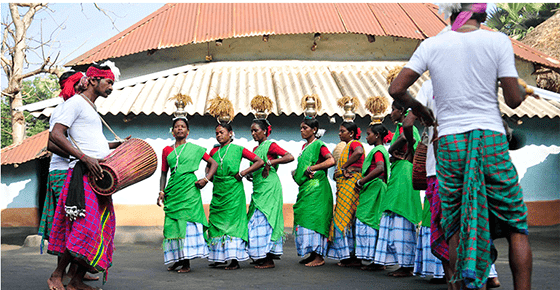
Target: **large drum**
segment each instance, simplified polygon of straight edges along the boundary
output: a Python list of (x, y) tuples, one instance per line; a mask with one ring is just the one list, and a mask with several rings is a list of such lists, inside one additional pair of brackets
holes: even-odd
[(103, 171), (103, 178), (94, 182), (92, 174), (89, 175), (89, 182), (94, 192), (101, 195), (110, 195), (128, 186), (141, 181), (151, 176), (157, 170), (157, 155), (151, 146), (146, 142), (140, 139), (133, 138), (126, 141), (118, 147), (106, 157), (104, 162), (100, 163)]

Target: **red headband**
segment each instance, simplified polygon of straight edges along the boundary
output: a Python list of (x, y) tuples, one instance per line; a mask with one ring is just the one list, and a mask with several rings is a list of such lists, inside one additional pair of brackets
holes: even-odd
[(87, 69), (86, 74), (86, 76), (92, 78), (106, 78), (110, 79), (114, 81), (115, 79), (113, 72), (110, 69), (106, 70), (102, 70), (91, 66)]
[(63, 97), (64, 101), (68, 100), (70, 98), (76, 94), (76, 92), (74, 88), (75, 84), (80, 81), (83, 76), (83, 73), (79, 72), (77, 72), (64, 80), (60, 83), (61, 91), (59, 95), (59, 96)]

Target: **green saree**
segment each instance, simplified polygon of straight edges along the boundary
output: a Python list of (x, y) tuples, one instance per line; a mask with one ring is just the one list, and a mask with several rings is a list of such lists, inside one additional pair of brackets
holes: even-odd
[(175, 148), (167, 157), (167, 161), (171, 172), (169, 180), (164, 190), (165, 194), (164, 207), (165, 216), (164, 227), (164, 236), (165, 240), (176, 239), (184, 239), (186, 234), (186, 222), (200, 223), (206, 228), (208, 225), (203, 208), (200, 190), (195, 185), (197, 178), (194, 173), (197, 170), (206, 150), (205, 148), (191, 143), (187, 143)]
[[(248, 220), (250, 220), (257, 208), (264, 214), (273, 230), (271, 238), (271, 241), (276, 241), (283, 237), (284, 232), (283, 205), (283, 198), (281, 182), (278, 176), (276, 167), (270, 167), (268, 178), (263, 178), (262, 174), (264, 166), (253, 172), (253, 192), (248, 214)], [(267, 154), (272, 143), (271, 141), (266, 140), (255, 149), (254, 153), (262, 159), (266, 163), (268, 159)]]
[(308, 166), (314, 165), (318, 161), (320, 154), (320, 150), (324, 143), (320, 140), (316, 139), (304, 149), (298, 158), (298, 163), (294, 175), (294, 180), (299, 186), (299, 190), (296, 202), (293, 207), (294, 213), (294, 231), (297, 225), (315, 231), (328, 238), (330, 225), (333, 215), (333, 199), (332, 190), (325, 170), (320, 170), (316, 171), (312, 180), (304, 174)]
[(212, 243), (220, 241), (228, 237), (237, 237), (247, 242), (248, 238), (248, 227), (247, 212), (245, 194), (242, 181), (237, 181), (234, 175), (239, 172), (244, 147), (231, 143), (219, 149), (212, 157), (218, 162), (218, 168), (216, 174), (214, 175), (213, 192), (209, 213), (209, 224), (208, 235)]

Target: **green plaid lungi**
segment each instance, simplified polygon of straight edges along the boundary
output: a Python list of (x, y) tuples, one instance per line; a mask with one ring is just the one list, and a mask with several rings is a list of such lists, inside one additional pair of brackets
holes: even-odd
[(486, 130), (475, 130), (460, 134), (447, 135), (440, 138), (437, 154), (437, 168), (439, 187), (443, 213), (442, 224), (447, 240), (459, 230), (459, 244), (457, 250), (456, 272), (452, 279), (453, 282), (463, 280), (467, 288), (481, 288), (486, 282), (491, 266), (497, 255), (492, 240), (497, 238), (504, 237), (513, 232), (528, 234), (527, 225), (527, 208), (523, 200), (521, 187), (519, 186), (517, 172), (511, 161), (508, 150), (508, 143), (505, 135), (494, 131)]
[(58, 200), (63, 187), (64, 182), (67, 174), (67, 170), (53, 170), (49, 172), (47, 184), (47, 189), (38, 233), (46, 240), (49, 240), (49, 237)]

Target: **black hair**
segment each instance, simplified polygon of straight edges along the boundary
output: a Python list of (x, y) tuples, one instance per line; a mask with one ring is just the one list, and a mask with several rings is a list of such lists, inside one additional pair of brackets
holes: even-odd
[(266, 119), (254, 119), (252, 123), (258, 125), (262, 130), (266, 132), (265, 135), (268, 137), (270, 134), (271, 125), (270, 124)]
[(71, 70), (64, 72), (59, 78), (59, 84), (60, 84), (68, 78), (73, 75), (77, 73), (77, 72), (73, 70)]
[(233, 129), (230, 123), (224, 122), (220, 122), (217, 126), (216, 124), (216, 128), (220, 126), (224, 128), (230, 132), (233, 132)]
[(317, 119), (313, 118), (307, 118), (307, 117), (301, 122), (303, 123), (312, 128), (312, 129), (315, 128), (318, 130), (319, 128), (319, 123)]
[(110, 70), (112, 69), (108, 66), (100, 65), (95, 63), (94, 62), (91, 66), (98, 69), (103, 70)]
[(180, 120), (185, 122), (186, 124), (187, 130), (189, 130), (190, 132), (189, 124), (188, 120), (185, 118), (175, 118), (173, 119), (173, 123), (172, 127), (174, 127), (177, 121), (181, 121)]
[(367, 127), (370, 129), (372, 133), (376, 133), (380, 135), (381, 139), (383, 139), (388, 135), (388, 131), (386, 127), (382, 124), (378, 123), (380, 124), (371, 124)]
[(360, 132), (358, 132), (358, 128), (356, 124), (353, 122), (344, 122), (340, 125), (343, 126), (349, 131), (354, 133), (354, 135), (353, 135), (355, 140), (359, 140), (361, 136)]

